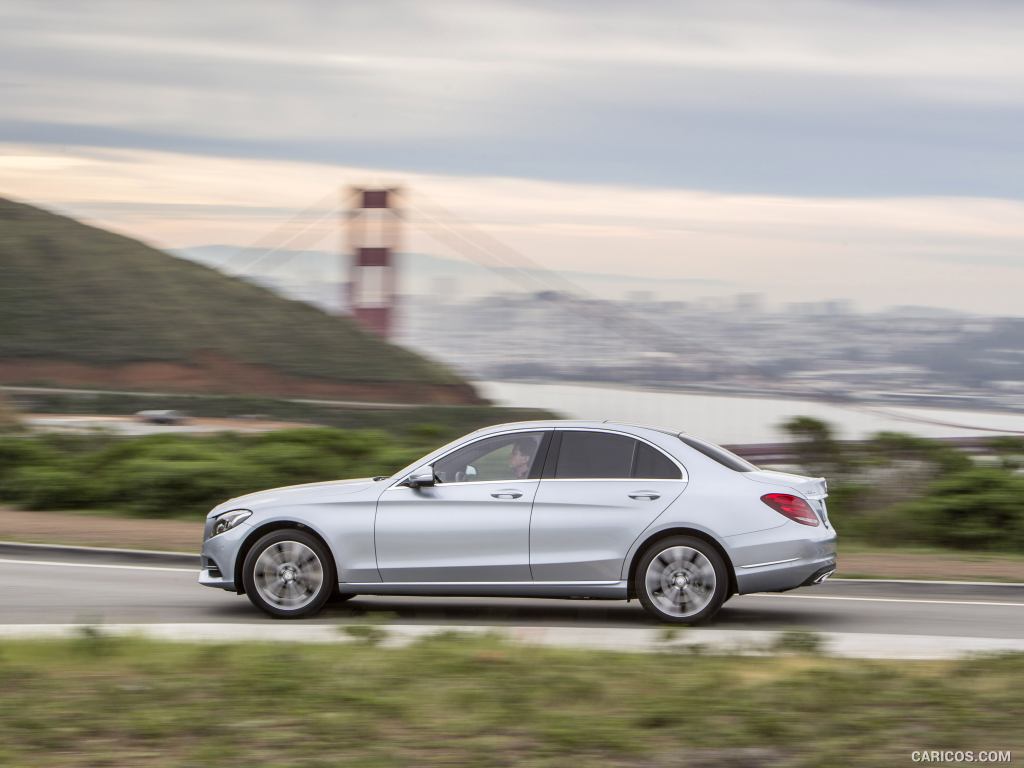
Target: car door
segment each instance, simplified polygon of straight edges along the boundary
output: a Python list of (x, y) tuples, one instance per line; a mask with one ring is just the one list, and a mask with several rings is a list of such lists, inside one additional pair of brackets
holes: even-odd
[(529, 430), (487, 436), (452, 451), (434, 462), (435, 485), (415, 489), (398, 483), (384, 491), (379, 499), (375, 522), (375, 545), (378, 568), (383, 582), (445, 583), (450, 582), (530, 582), (531, 576), (529, 562), (529, 520), (551, 431)]
[(685, 489), (685, 472), (678, 463), (652, 444), (625, 433), (599, 430), (558, 430), (552, 442), (549, 459), (534, 501), (530, 533), (530, 562), (534, 581), (619, 581), (626, 553), (636, 539)]

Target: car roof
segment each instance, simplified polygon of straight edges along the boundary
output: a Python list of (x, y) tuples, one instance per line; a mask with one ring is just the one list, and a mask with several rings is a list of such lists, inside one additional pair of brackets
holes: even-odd
[(624, 428), (628, 430), (653, 431), (672, 436), (678, 436), (680, 432), (658, 427), (613, 421), (554, 419), (549, 420), (538, 420), (506, 423), (482, 428), (473, 434), (484, 434), (504, 431), (512, 429), (540, 429), (563, 428)]

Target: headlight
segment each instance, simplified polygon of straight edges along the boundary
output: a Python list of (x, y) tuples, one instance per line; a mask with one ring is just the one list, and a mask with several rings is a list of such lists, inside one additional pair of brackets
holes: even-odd
[(222, 514), (217, 518), (212, 532), (211, 537), (221, 534), (233, 528), (252, 515), (252, 512), (248, 510), (234, 510)]

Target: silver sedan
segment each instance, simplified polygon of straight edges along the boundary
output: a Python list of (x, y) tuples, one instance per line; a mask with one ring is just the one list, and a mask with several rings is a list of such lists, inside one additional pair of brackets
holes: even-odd
[(495, 596), (638, 599), (649, 612), (664, 622), (693, 623), (710, 618), (732, 594), (788, 590), (821, 582), (836, 569), (836, 536), (825, 509), (825, 479), (762, 470), (720, 447), (678, 432), (605, 422), (539, 421), (490, 427), (458, 439), (389, 477), (333, 481), (272, 489), (226, 501), (209, 513), (205, 528), (200, 584), (246, 594), (254, 605), (273, 616), (285, 618), (312, 616), (329, 600), (371, 595)]

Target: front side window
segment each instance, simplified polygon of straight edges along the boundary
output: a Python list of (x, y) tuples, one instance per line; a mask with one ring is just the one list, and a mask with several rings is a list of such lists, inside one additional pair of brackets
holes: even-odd
[(524, 432), (485, 438), (453, 452), (435, 462), (434, 472), (440, 483), (465, 482), (504, 481), (531, 479), (539, 475), (538, 455), (544, 432)]

